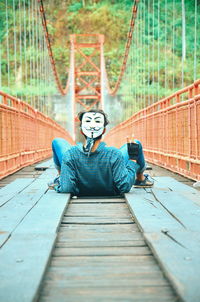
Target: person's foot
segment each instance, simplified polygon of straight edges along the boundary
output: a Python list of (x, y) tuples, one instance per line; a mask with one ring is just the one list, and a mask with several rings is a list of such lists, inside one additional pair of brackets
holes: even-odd
[(154, 183), (153, 181), (149, 179), (149, 175), (145, 174), (144, 175), (144, 179), (142, 180), (138, 180), (136, 179), (134, 186), (134, 187), (138, 188), (136, 187), (141, 188), (147, 188), (152, 187)]
[(59, 180), (59, 176), (57, 177), (52, 181), (51, 180), (48, 184), (49, 189), (52, 190), (54, 189), (54, 187), (60, 184)]

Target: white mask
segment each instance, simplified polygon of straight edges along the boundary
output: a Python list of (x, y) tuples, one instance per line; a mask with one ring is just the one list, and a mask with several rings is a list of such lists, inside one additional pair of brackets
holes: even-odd
[(82, 118), (81, 127), (82, 131), (86, 137), (92, 138), (96, 138), (102, 135), (102, 134), (104, 130), (104, 125), (105, 119), (103, 114), (94, 112), (85, 112)]

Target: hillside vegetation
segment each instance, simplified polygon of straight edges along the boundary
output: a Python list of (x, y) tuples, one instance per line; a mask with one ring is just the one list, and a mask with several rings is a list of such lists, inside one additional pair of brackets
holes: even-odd
[[(130, 55), (132, 60), (128, 64), (128, 72), (134, 80), (132, 84), (140, 88), (145, 93), (155, 94), (155, 85), (151, 85), (150, 93), (145, 91), (149, 84), (159, 82), (159, 91), (160, 97), (169, 93), (175, 89), (181, 87), (181, 73), (184, 73), (184, 86), (192, 83), (195, 78), (199, 77), (200, 63), (199, 47), (200, 43), (200, 0), (162, 0), (144, 0), (139, 2), (139, 11), (143, 12), (137, 18)], [(92, 33), (105, 35), (105, 43), (104, 50), (106, 65), (110, 86), (114, 86), (119, 74), (124, 52), (131, 15), (132, 0), (45, 0), (44, 5), (49, 32), (58, 73), (64, 87), (67, 79), (67, 71), (69, 67), (70, 39), (70, 34), (88, 34)], [(18, 89), (15, 85), (18, 79), (25, 83), (25, 76), (21, 71), (20, 60), (27, 59), (27, 65), (31, 66), (29, 61), (35, 56), (39, 56), (38, 50), (28, 46), (24, 47), (24, 35), (29, 42), (31, 26), (27, 26), (26, 33), (22, 33), (20, 38), (20, 26), (23, 31), (23, 24), (29, 25), (28, 12), (29, 0), (21, 0), (21, 8), (18, 1), (8, 0), (0, 0), (0, 11), (1, 71), (2, 87), (7, 90), (7, 73), (10, 72), (10, 92), (18, 94)], [(9, 33), (16, 33), (17, 45), (17, 77), (14, 76), (14, 46), (12, 37), (9, 42), (10, 54), (10, 61), (8, 65), (8, 51), (6, 9), (7, 2), (7, 14)], [(184, 34), (186, 43), (186, 54), (183, 61), (182, 2), (185, 6), (185, 18), (186, 30)], [(21, 25), (14, 21), (14, 12), (17, 21), (20, 16), (19, 11), (23, 9), (22, 4), (27, 8), (25, 24), (21, 12)], [(30, 85), (24, 85), (20, 92), (21, 96), (32, 93)], [(122, 86), (125, 92), (128, 88), (128, 83)], [(196, 40), (195, 37), (195, 18), (196, 16)], [(197, 11), (195, 16), (195, 2), (197, 5)], [(37, 83), (37, 80), (32, 79), (32, 83)], [(194, 73), (194, 64), (196, 64), (196, 70)], [(18, 44), (21, 38), (21, 46)], [(158, 56), (158, 47), (160, 55)]]

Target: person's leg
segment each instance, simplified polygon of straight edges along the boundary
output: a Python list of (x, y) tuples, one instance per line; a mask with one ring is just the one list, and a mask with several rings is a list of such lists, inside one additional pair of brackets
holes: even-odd
[[(136, 163), (137, 173), (143, 173), (145, 171), (146, 167), (146, 166), (143, 150), (141, 142), (137, 140), (133, 140), (139, 145), (138, 155), (136, 159)], [(127, 145), (128, 144), (124, 144), (120, 149), (125, 160), (125, 162), (128, 162), (129, 158), (128, 150)]]
[(65, 139), (61, 138), (57, 138), (52, 141), (53, 159), (56, 168), (60, 173), (62, 160), (63, 155), (71, 146)]
[[(139, 145), (138, 152), (138, 156), (136, 156), (136, 162), (132, 161), (134, 164), (136, 172), (136, 177), (135, 186), (138, 187), (149, 187), (153, 186), (153, 182), (149, 180), (149, 175), (144, 175), (143, 171), (144, 172), (146, 168), (146, 164), (143, 151), (142, 144), (137, 140), (133, 140)], [(127, 144), (124, 144), (120, 149), (125, 160), (125, 162), (129, 162), (127, 161), (131, 159), (129, 157)]]

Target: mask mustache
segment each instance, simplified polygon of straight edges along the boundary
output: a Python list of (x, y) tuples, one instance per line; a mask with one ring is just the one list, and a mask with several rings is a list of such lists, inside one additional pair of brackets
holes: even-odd
[(88, 129), (86, 130), (93, 131), (98, 131), (102, 128), (100, 127), (96, 128), (98, 127), (89, 127), (85, 129)]

